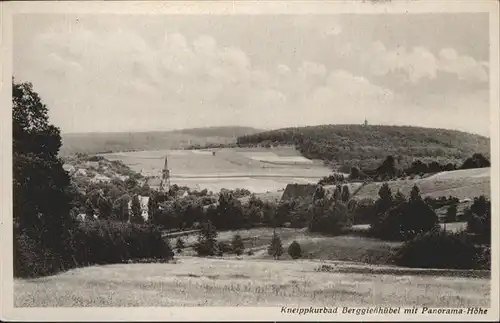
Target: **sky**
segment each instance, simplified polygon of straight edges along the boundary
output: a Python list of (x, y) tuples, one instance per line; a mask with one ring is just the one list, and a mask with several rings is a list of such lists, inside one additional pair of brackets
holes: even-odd
[(366, 118), (369, 124), (390, 124), (445, 128), (489, 135), (489, 56), (488, 15), (481, 13), (428, 13), (424, 14), (249, 15), (99, 15), (29, 14), (17, 15), (14, 20), (13, 72), (16, 81), (30, 81), (48, 107), (51, 121), (65, 133), (84, 132), (154, 131), (211, 126), (248, 126), (267, 129), (294, 126), (325, 124), (362, 124)]

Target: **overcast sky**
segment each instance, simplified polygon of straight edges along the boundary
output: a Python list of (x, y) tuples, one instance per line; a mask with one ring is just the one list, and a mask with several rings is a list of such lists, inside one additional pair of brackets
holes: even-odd
[(14, 76), (19, 81), (30, 81), (49, 107), (51, 119), (64, 132), (102, 132), (164, 130), (205, 126), (238, 125), (263, 128), (334, 123), (362, 123), (366, 117), (371, 124), (399, 124), (456, 129), (489, 135), (489, 67), (488, 14), (453, 14), (373, 15), (235, 15), (231, 16), (197, 15), (31, 15), (17, 16), (14, 21)]

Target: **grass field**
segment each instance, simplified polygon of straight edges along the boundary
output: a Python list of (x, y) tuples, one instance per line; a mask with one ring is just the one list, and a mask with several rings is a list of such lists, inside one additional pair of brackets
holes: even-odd
[[(421, 179), (411, 179), (392, 181), (388, 182), (394, 194), (399, 188), (404, 195), (408, 196), (412, 188), (415, 183), (419, 188), (422, 196), (441, 197), (453, 196), (460, 199), (471, 198), (483, 195), (490, 197), (490, 168), (479, 168), (481, 169), (459, 170), (457, 171), (443, 172)], [(357, 198), (364, 198), (366, 197), (375, 199), (378, 198), (378, 192), (382, 183), (370, 183), (358, 191)]]
[[(276, 232), (280, 235), (285, 251), (293, 241), (297, 241), (301, 246), (304, 258), (311, 259), (354, 262), (360, 263), (384, 265), (391, 264), (391, 254), (403, 244), (400, 242), (390, 242), (372, 238), (366, 237), (366, 233), (369, 229), (369, 225), (355, 225), (352, 229), (352, 234), (331, 237), (309, 232), (306, 227), (302, 229), (282, 228), (277, 228)], [(230, 244), (232, 239), (235, 234), (240, 234), (244, 242), (245, 250), (253, 250), (253, 256), (244, 255), (244, 259), (273, 259), (267, 253), (267, 248), (271, 240), (273, 233), (273, 228), (254, 228), (249, 230), (229, 231), (222, 231), (218, 233), (218, 241)], [(187, 248), (182, 251), (182, 255), (196, 255), (192, 247), (197, 242), (197, 233), (182, 237)], [(466, 223), (462, 222), (440, 224), (448, 231), (456, 232), (465, 228)], [(281, 258), (287, 260), (292, 259), (286, 252)], [(171, 245), (175, 247), (176, 239), (171, 239)]]
[[(54, 276), (29, 280), (15, 280), (15, 307), (47, 307), (92, 306), (97, 307), (126, 306), (280, 306), (284, 304), (288, 306), (389, 305), (449, 307), (489, 306), (490, 280), (486, 278), (471, 278), (419, 275), (418, 271), (399, 275), (379, 273), (366, 265), (357, 269), (348, 264), (312, 261), (308, 260), (290, 261), (208, 259), (191, 257), (180, 257), (172, 264), (123, 264), (80, 268)], [(339, 269), (331, 271), (323, 271), (324, 267)]]

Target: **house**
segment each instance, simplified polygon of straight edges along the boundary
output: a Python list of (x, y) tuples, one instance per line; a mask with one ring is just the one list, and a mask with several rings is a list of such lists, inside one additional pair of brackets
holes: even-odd
[(103, 175), (97, 174), (90, 180), (92, 184), (93, 183), (102, 183), (109, 182), (112, 180), (108, 177)]
[(148, 218), (148, 208), (149, 196), (139, 196), (140, 203), (141, 203), (142, 216), (146, 221)]
[[(139, 196), (139, 200), (141, 209), (141, 214), (144, 220), (146, 221), (148, 218), (148, 208), (149, 196)], [(129, 212), (131, 212), (131, 202), (130, 200), (128, 204)]]
[(281, 201), (288, 201), (299, 198), (304, 198), (312, 200), (317, 189), (319, 185), (317, 184), (288, 184), (285, 189), (281, 197)]
[(75, 171), (75, 167), (72, 165), (68, 164), (64, 164), (63, 167), (64, 170), (70, 173), (74, 172)]
[(87, 176), (87, 171), (85, 169), (81, 168), (80, 168), (76, 170), (74, 174), (76, 176)]

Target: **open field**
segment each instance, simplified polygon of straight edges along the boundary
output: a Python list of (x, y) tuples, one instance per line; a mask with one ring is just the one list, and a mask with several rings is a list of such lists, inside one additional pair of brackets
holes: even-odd
[(81, 268), (49, 277), (26, 280), (14, 280), (15, 307), (47, 307), (92, 306), (97, 307), (126, 306), (279, 306), (284, 304), (288, 306), (369, 305), (392, 305), (442, 307), (489, 306), (490, 279), (420, 275), (418, 270), (404, 272), (400, 275), (384, 273), (384, 268), (375, 266), (357, 266), (346, 264), (305, 260), (289, 261), (254, 260), (250, 261), (188, 257), (179, 257), (175, 262), (166, 264), (122, 264)]
[[(440, 226), (447, 231), (453, 232), (457, 232), (466, 229), (467, 225), (467, 222), (454, 222), (452, 223), (440, 223)], [(361, 224), (357, 225), (354, 225), (352, 229), (355, 232), (365, 232), (369, 229), (370, 225), (368, 224)]]
[[(281, 147), (279, 148), (228, 148), (212, 150), (164, 150), (103, 154), (104, 157), (110, 160), (121, 160), (135, 171), (140, 172), (146, 175), (158, 176), (163, 168), (165, 156), (168, 156), (168, 165), (171, 177), (171, 183), (189, 187), (195, 189), (207, 189), (216, 192), (223, 188), (233, 189), (238, 188), (245, 188), (255, 192), (276, 191), (283, 188), (290, 183), (315, 183), (324, 176), (332, 172), (319, 161), (314, 161), (304, 158), (292, 147)], [(159, 184), (158, 180), (150, 180), (150, 186), (154, 187)], [(214, 156), (211, 151), (217, 152)]]
[[(206, 189), (216, 192), (223, 188), (233, 189), (238, 188), (246, 188), (253, 192), (258, 193), (264, 198), (266, 193), (270, 194), (269, 198), (275, 200), (281, 197), (281, 190), (291, 183), (315, 183), (323, 177), (331, 174), (331, 170), (324, 166), (321, 161), (312, 161), (301, 156), (299, 152), (292, 147), (279, 147), (277, 148), (226, 148), (210, 150), (161, 150), (103, 154), (108, 160), (120, 160), (137, 172), (141, 172), (146, 175), (158, 176), (163, 168), (165, 156), (168, 156), (168, 166), (171, 172), (171, 183), (189, 187), (193, 189)], [(460, 199), (472, 198), (483, 194), (490, 197), (490, 168), (462, 170), (439, 173), (425, 178), (397, 180), (388, 182), (395, 193), (399, 189), (407, 196), (415, 183), (419, 187), (423, 196), (439, 197), (444, 196), (454, 196)], [(368, 183), (357, 192), (356, 198), (377, 198), (379, 188), (384, 183)], [(351, 192), (355, 192), (361, 183), (350, 183)], [(153, 187), (159, 185), (159, 180), (153, 178), (148, 183)], [(215, 157), (211, 151), (216, 151)]]
[[(404, 195), (408, 196), (412, 188), (415, 183), (419, 188), (422, 196), (440, 197), (443, 196), (447, 197), (452, 196), (461, 199), (471, 198), (483, 195), (490, 197), (490, 168), (482, 168), (478, 169), (472, 169), (443, 172), (421, 179), (411, 179), (392, 181), (388, 182), (394, 194), (399, 188)], [(358, 191), (357, 198), (378, 198), (378, 191), (383, 183), (370, 183)]]
[[(354, 262), (358, 263), (375, 264), (391, 264), (391, 254), (402, 245), (402, 242), (392, 242), (366, 237), (366, 233), (369, 229), (370, 225), (354, 225), (351, 234), (336, 236), (326, 236), (319, 234), (309, 232), (306, 227), (302, 229), (286, 228), (276, 228), (276, 232), (280, 235), (285, 250), (293, 241), (297, 241), (301, 246), (304, 258), (311, 259)], [(273, 228), (262, 227), (264, 228), (254, 228), (246, 230), (224, 231), (218, 232), (218, 241), (230, 244), (234, 235), (238, 234), (242, 237), (246, 251), (253, 250), (253, 255), (249, 256), (245, 254), (244, 259), (273, 259), (267, 253), (267, 248), (271, 240), (273, 233)], [(198, 234), (194, 233), (182, 237), (186, 247), (182, 252), (182, 255), (196, 255), (192, 247), (196, 243)], [(466, 222), (457, 222), (455, 223), (441, 223), (441, 227), (446, 228), (447, 231), (456, 232), (465, 228)], [(286, 252), (280, 259), (291, 259)], [(171, 238), (171, 245), (175, 247), (175, 242), (176, 238)]]

